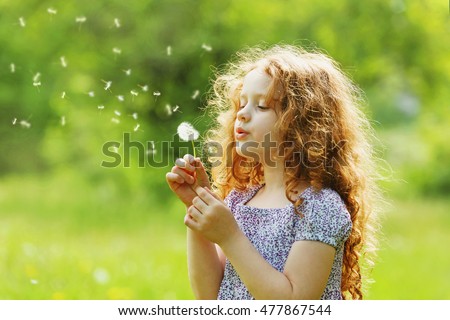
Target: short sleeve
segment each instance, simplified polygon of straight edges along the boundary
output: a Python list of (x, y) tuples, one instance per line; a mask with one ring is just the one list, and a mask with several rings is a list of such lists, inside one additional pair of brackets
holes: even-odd
[(239, 192), (237, 190), (233, 189), (232, 189), (224, 199), (225, 204), (229, 207), (232, 212), (234, 211), (234, 207), (237, 201), (239, 196)]
[(352, 224), (350, 215), (343, 201), (337, 192), (330, 189), (324, 189), (314, 193), (304, 201), (305, 206), (302, 211), (303, 217), (298, 220), (295, 229), (295, 241), (302, 240), (319, 241), (332, 246), (336, 249), (346, 241), (351, 231)]

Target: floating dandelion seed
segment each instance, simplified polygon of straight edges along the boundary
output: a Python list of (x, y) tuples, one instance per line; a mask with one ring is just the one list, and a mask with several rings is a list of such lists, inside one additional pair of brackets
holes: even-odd
[(111, 88), (112, 82), (113, 81), (108, 81), (102, 80), (103, 83), (104, 81), (105, 85), (104, 90), (109, 90)]
[(142, 85), (144, 86), (138, 85), (141, 89), (142, 91), (147, 92), (148, 90), (148, 85)]
[(117, 98), (120, 102), (123, 102), (124, 100), (124, 96), (122, 95), (118, 95)]
[(105, 108), (104, 105), (100, 105), (97, 107), (99, 110), (103, 110)]
[(203, 49), (208, 52), (212, 51), (212, 47), (204, 43), (203, 43), (201, 47)]
[(89, 97), (95, 97), (95, 92), (93, 91), (89, 91), (91, 92), (88, 92)]
[(27, 129), (31, 127), (31, 125), (28, 121), (24, 120), (22, 120), (18, 123), (24, 128), (28, 128)]
[(153, 92), (153, 95), (157, 97), (161, 95), (162, 94), (158, 91), (154, 91), (156, 92)]
[(38, 280), (34, 279), (30, 279), (30, 283), (33, 285), (36, 285), (40, 282)]
[(167, 104), (165, 105), (166, 111), (169, 116), (172, 115), (172, 110), (170, 104)]
[(61, 95), (61, 98), (64, 99), (65, 99), (66, 93), (64, 90)]
[(133, 113), (132, 115), (133, 119), (137, 120), (138, 118), (138, 114), (137, 113)]
[(117, 116), (121, 116), (121, 113), (119, 111), (115, 110), (114, 112)]
[(116, 47), (115, 47), (112, 49), (113, 53), (117, 54), (121, 54), (122, 52), (122, 50), (120, 48)]
[(173, 109), (172, 111), (174, 112), (178, 112), (177, 111), (181, 113), (181, 111), (179, 111), (179, 107), (177, 104)]
[(81, 24), (85, 22), (86, 22), (87, 18), (84, 16), (80, 16), (75, 18), (76, 23), (80, 23)]
[(134, 128), (134, 132), (135, 132), (139, 129), (140, 125), (141, 124), (137, 124)]
[(114, 123), (119, 124), (120, 122), (120, 120), (116, 118), (112, 118), (111, 121)]
[(166, 51), (168, 56), (171, 56), (172, 52), (172, 50), (171, 46), (167, 46)]
[(114, 19), (114, 25), (117, 27), (115, 28), (120, 28), (121, 27), (120, 20), (117, 18)]
[(40, 72), (37, 72), (33, 77), (33, 82), (37, 82), (39, 81), (41, 76)]
[(181, 140), (186, 141), (191, 141), (193, 149), (194, 157), (195, 159), (196, 155), (196, 151), (194, 143), (194, 140), (197, 140), (199, 136), (199, 132), (189, 123), (187, 122), (183, 122), (177, 127), (177, 132)]
[(25, 27), (26, 26), (26, 22), (24, 18), (23, 17), (19, 17), (19, 24), (21, 27)]
[(65, 116), (62, 116), (61, 119), (61, 125), (64, 126), (65, 126), (66, 122)]
[(138, 96), (138, 92), (134, 90), (132, 90), (130, 91), (131, 95), (136, 96)]
[(13, 125), (16, 125), (17, 119), (18, 118), (14, 118), (12, 122)]
[(123, 70), (123, 72), (127, 75), (125, 76), (130, 76), (131, 74), (131, 69), (126, 69), (128, 70)]
[(57, 10), (53, 8), (51, 8), (51, 7), (47, 9), (47, 12), (52, 15), (56, 15), (57, 14)]
[(113, 146), (112, 149), (113, 151), (117, 153), (119, 149), (117, 146)]
[(67, 61), (66, 61), (64, 56), (61, 56), (60, 59), (61, 64), (63, 68), (66, 68), (67, 66)]
[(16, 64), (12, 63), (10, 65), (10, 71), (11, 73), (15, 73), (15, 71), (16, 67), (15, 69), (15, 65)]
[(151, 148), (148, 148), (146, 153), (147, 155), (150, 154), (155, 154), (156, 152), (155, 145), (154, 141), (148, 141), (150, 142), (146, 145), (149, 146), (149, 144), (151, 144)]
[(33, 82), (33, 86), (36, 87), (37, 87), (41, 86), (41, 82), (39, 81), (35, 81), (37, 82)]
[(191, 97), (193, 100), (197, 98), (199, 95), (200, 91), (199, 90), (195, 90), (192, 96)]
[(93, 273), (93, 277), (96, 282), (100, 284), (106, 284), (109, 282), (110, 278), (110, 276), (107, 270), (102, 268), (96, 268)]

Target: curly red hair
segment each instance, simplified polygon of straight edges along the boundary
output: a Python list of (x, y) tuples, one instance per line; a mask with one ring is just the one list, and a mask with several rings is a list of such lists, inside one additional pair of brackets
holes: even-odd
[[(278, 115), (276, 126), (279, 130), (281, 141), (290, 141), (290, 147), (286, 149), (284, 155), (285, 163), (302, 164), (285, 166), (286, 184), (286, 196), (298, 207), (303, 199), (292, 200), (290, 196), (297, 185), (305, 181), (316, 189), (330, 188), (338, 192), (345, 203), (350, 214), (353, 225), (350, 236), (345, 243), (342, 276), (341, 290), (344, 298), (359, 299), (363, 298), (361, 258), (363, 254), (367, 266), (372, 266), (377, 244), (377, 202), (381, 197), (376, 181), (375, 160), (372, 140), (374, 134), (369, 121), (361, 110), (362, 101), (361, 92), (341, 70), (335, 62), (323, 53), (307, 51), (299, 47), (284, 45), (278, 45), (267, 49), (253, 48), (238, 53), (235, 62), (231, 62), (225, 70), (216, 77), (207, 106), (218, 123), (207, 133), (207, 140), (219, 142), (226, 151), (211, 170), (213, 186), (224, 198), (233, 188), (244, 189), (251, 185), (262, 183), (265, 179), (261, 162), (250, 166), (241, 164), (247, 160), (238, 155), (233, 145), (234, 141), (234, 124), (239, 106), (239, 96), (245, 74), (256, 68), (261, 68), (273, 79), (269, 95)], [(273, 99), (275, 90), (278, 98)]]

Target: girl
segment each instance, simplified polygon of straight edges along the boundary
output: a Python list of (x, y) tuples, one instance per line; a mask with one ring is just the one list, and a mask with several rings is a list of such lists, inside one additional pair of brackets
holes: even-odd
[(189, 277), (195, 296), (200, 299), (362, 299), (360, 258), (364, 253), (365, 263), (371, 263), (375, 242), (375, 213), (374, 202), (378, 195), (374, 177), (372, 149), (369, 140), (372, 134), (369, 122), (359, 108), (360, 98), (359, 91), (332, 60), (322, 53), (308, 52), (294, 46), (275, 46), (266, 50), (255, 48), (238, 54), (238, 60), (230, 64), (225, 72), (217, 77), (209, 105), (219, 122), (208, 134), (208, 141), (223, 146), (219, 157), (211, 158), (212, 189), (201, 160), (188, 155), (179, 160), (166, 176), (169, 185), (186, 206), (185, 224), (188, 228), (187, 243)]

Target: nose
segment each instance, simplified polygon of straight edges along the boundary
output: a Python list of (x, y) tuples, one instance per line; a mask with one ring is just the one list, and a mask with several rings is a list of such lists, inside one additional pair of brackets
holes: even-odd
[(237, 119), (240, 121), (244, 122), (248, 122), (250, 118), (250, 115), (247, 108), (248, 104), (247, 105), (240, 109), (237, 113)]

